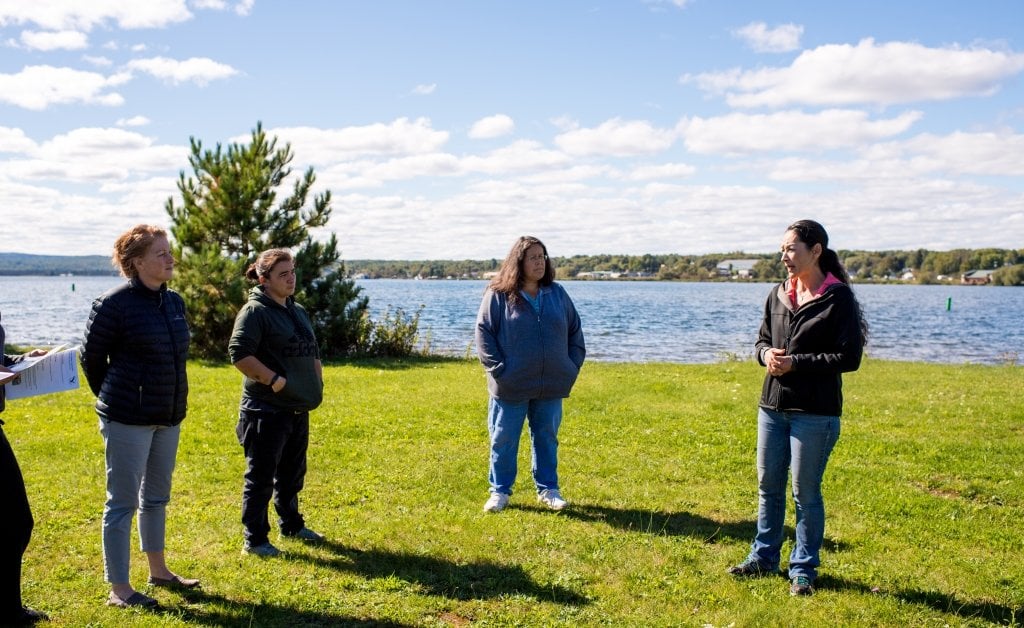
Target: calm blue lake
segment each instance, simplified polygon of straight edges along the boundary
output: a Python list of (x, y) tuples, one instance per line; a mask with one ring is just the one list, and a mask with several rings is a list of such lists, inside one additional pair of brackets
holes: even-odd
[[(735, 356), (750, 357), (765, 298), (771, 287), (768, 283), (564, 282), (582, 317), (588, 348), (588, 359), (607, 361), (660, 361), (707, 364)], [(999, 363), (1024, 360), (1024, 289), (996, 287), (891, 285), (855, 285), (872, 330), (867, 353), (877, 358), (945, 363)], [(21, 345), (52, 345), (65, 342), (80, 342), (92, 299), (121, 280), (114, 277), (0, 277), (0, 309), (9, 342)], [(460, 356), (473, 355), (473, 331), (477, 309), (486, 284), (482, 281), (360, 280), (376, 319), (387, 309), (402, 308), (408, 315), (423, 307), (420, 323), (421, 339), (435, 353)]]

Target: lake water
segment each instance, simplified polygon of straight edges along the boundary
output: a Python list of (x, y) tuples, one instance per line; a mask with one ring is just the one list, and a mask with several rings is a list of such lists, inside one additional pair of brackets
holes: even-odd
[[(605, 361), (661, 361), (691, 363), (711, 363), (734, 357), (750, 358), (769, 284), (733, 283), (629, 282), (567, 281), (563, 284), (576, 304), (583, 321), (589, 359)], [(864, 308), (871, 330), (868, 354), (877, 358), (945, 363), (1003, 363), (1024, 360), (1024, 288), (856, 284), (854, 288)], [(93, 298), (124, 280), (114, 277), (24, 277), (0, 276), (0, 309), (9, 342), (28, 347), (80, 342)], [(475, 317), (486, 283), (482, 281), (363, 280), (358, 283), (369, 298), (374, 318), (379, 318), (388, 307), (413, 314), (423, 305), (419, 328), (421, 337), (433, 353), (459, 356), (472, 355)]]

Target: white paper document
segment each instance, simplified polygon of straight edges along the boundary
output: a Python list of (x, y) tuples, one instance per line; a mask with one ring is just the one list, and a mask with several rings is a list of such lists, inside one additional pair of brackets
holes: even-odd
[(76, 389), (80, 386), (77, 347), (62, 345), (49, 351), (46, 355), (38, 357), (27, 357), (22, 361), (9, 367), (14, 373), (0, 373), (0, 381), (5, 387), (7, 399), (15, 399)]

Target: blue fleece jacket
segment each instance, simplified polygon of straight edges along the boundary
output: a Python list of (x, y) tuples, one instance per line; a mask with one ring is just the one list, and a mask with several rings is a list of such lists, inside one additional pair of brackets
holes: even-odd
[(494, 398), (516, 401), (520, 400), (562, 398), (568, 397), (584, 361), (586, 352), (580, 318), (571, 299), (559, 284), (554, 283), (539, 290), (539, 312), (524, 297), (511, 304), (507, 294), (487, 289), (478, 312), (475, 336), (478, 356), (487, 374), (489, 392)]

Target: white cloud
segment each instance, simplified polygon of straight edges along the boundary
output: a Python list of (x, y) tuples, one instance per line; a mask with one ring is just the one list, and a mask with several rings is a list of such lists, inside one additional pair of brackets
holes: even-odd
[(143, 115), (138, 115), (130, 118), (122, 118), (116, 121), (116, 126), (123, 127), (136, 127), (150, 125), (151, 120)]
[(56, 136), (38, 145), (22, 143), (22, 152), (26, 159), (10, 159), (5, 164), (5, 171), (18, 180), (51, 180), (65, 182), (95, 182), (123, 181), (148, 172), (173, 172), (187, 162), (187, 148), (183, 146), (159, 145), (150, 138), (134, 132), (111, 128), (79, 128), (68, 133)]
[(544, 148), (538, 141), (520, 140), (509, 145), (480, 156), (475, 155), (464, 158), (462, 162), (466, 170), (490, 174), (505, 174), (524, 171), (531, 171), (564, 166), (568, 164), (570, 160), (564, 153)]
[(11, 24), (35, 24), (41, 28), (49, 30), (82, 30), (87, 32), (96, 27), (113, 23), (122, 29), (160, 28), (192, 18), (184, 0), (147, 0), (143, 2), (123, 2), (111, 0), (95, 1), (67, 0), (41, 0), (29, 1), (7, 0), (0, 2), (0, 26)]
[(692, 165), (679, 163), (667, 163), (663, 164), (638, 166), (627, 174), (628, 179), (637, 181), (676, 179), (688, 178), (696, 172), (696, 168)]
[(99, 67), (109, 67), (114, 63), (109, 58), (100, 56), (84, 55), (83, 60), (92, 65)]
[(228, 65), (220, 63), (208, 58), (192, 58), (182, 61), (161, 57), (131, 60), (127, 65), (127, 69), (142, 71), (168, 82), (175, 84), (190, 82), (203, 86), (214, 80), (226, 79), (238, 73), (235, 69)]
[(693, 83), (708, 93), (725, 96), (728, 103), (735, 107), (782, 107), (797, 104), (824, 105), (843, 105), (861, 103), (893, 104), (990, 95), (999, 89), (1001, 82), (1024, 70), (1024, 54), (984, 49), (930, 48), (914, 43), (897, 42), (878, 44), (868, 37), (855, 45), (827, 45), (803, 52), (790, 66), (746, 71), (737, 69), (683, 76), (681, 82)]
[[(230, 3), (225, 0), (190, 0), (192, 8), (203, 10), (217, 10), (222, 11), (229, 9)], [(244, 16), (248, 15), (254, 6), (255, 0), (241, 0), (233, 5), (232, 9), (237, 15)]]
[(666, 150), (674, 142), (676, 135), (673, 130), (656, 129), (648, 121), (624, 121), (619, 118), (614, 118), (603, 123), (595, 128), (582, 128), (565, 132), (555, 138), (555, 143), (567, 153), (574, 155), (614, 155), (623, 156), (649, 154)]
[[(317, 164), (332, 164), (362, 155), (404, 155), (423, 154), (435, 152), (448, 141), (450, 133), (433, 129), (430, 120), (426, 118), (409, 119), (402, 117), (388, 124), (380, 123), (363, 126), (346, 127), (338, 129), (325, 129), (314, 127), (284, 127), (267, 130), (268, 135), (277, 136), (280, 142), (290, 142), (296, 152), (296, 159), (304, 163)], [(249, 143), (251, 136), (233, 137), (234, 142)]]
[(43, 51), (49, 51), (62, 49), (67, 50), (79, 50), (88, 47), (88, 39), (85, 33), (78, 31), (64, 30), (66, 31), (23, 31), (20, 36), (20, 41), (26, 48)]
[(432, 84), (421, 84), (414, 87), (412, 91), (413, 95), (429, 95), (435, 92), (437, 86), (436, 82)]
[(0, 101), (33, 110), (43, 110), (52, 105), (73, 103), (96, 104), (108, 106), (119, 106), (125, 101), (119, 93), (107, 91), (112, 87), (124, 83), (124, 76), (118, 75), (108, 77), (95, 73), (44, 65), (42, 66), (27, 66), (16, 74), (0, 74)]
[(469, 132), (469, 137), (475, 139), (490, 139), (510, 134), (515, 130), (515, 123), (510, 116), (503, 114), (498, 114), (480, 119), (473, 124)]
[(22, 129), (4, 127), (0, 126), (0, 152), (7, 153), (29, 153), (37, 148), (36, 142), (27, 136)]
[(756, 52), (780, 53), (795, 50), (800, 47), (800, 39), (803, 33), (803, 26), (792, 24), (786, 24), (770, 29), (762, 22), (755, 22), (733, 31), (734, 36), (744, 41)]
[(844, 109), (831, 109), (812, 114), (796, 111), (789, 111), (757, 115), (734, 113), (712, 118), (683, 118), (677, 127), (689, 151), (700, 154), (721, 154), (732, 155), (766, 151), (817, 151), (854, 147), (903, 133), (923, 116), (919, 111), (908, 111), (894, 118), (870, 121), (867, 112)]

